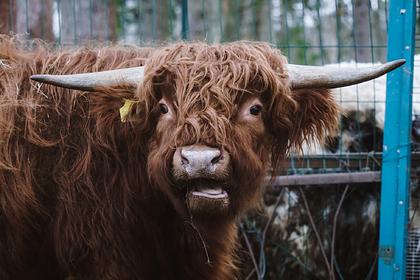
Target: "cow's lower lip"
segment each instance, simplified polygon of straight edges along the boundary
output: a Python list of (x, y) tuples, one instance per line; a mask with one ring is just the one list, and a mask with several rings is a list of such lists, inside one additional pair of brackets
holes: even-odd
[(186, 199), (187, 204), (190, 211), (193, 214), (201, 216), (212, 216), (220, 214), (227, 213), (230, 203), (229, 194), (227, 190), (228, 189), (226, 185), (220, 182), (205, 180), (200, 180), (191, 182), (196, 184), (189, 184), (189, 191), (187, 192)]

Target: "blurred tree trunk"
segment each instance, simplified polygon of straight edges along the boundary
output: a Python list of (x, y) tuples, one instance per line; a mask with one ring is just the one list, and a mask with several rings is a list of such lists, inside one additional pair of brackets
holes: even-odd
[(63, 45), (82, 44), (92, 40), (101, 41), (117, 41), (117, 22), (116, 18), (117, 12), (117, 1), (111, 0), (62, 0), (60, 3), (60, 24), (61, 42)]
[[(380, 45), (387, 45), (387, 27), (386, 22), (387, 14), (383, 11), (387, 11), (387, 2), (378, 1), (378, 5), (377, 9), (373, 11), (372, 24), (375, 28), (372, 28), (374, 43)], [(386, 61), (386, 57), (387, 53), (386, 48), (375, 48), (374, 56), (372, 61)], [(417, 25), (416, 30), (420, 30)]]
[(52, 25), (52, 9), (52, 0), (33, 0), (29, 1), (25, 0), (16, 0), (16, 13), (15, 17), (16, 21), (16, 33), (28, 33), (31, 38), (41, 38), (47, 41), (53, 41), (54, 37)]
[(253, 32), (253, 39), (256, 40), (270, 41), (270, 34), (269, 34), (271, 22), (268, 20), (270, 19), (269, 14), (271, 12), (269, 8), (269, 4), (268, 1), (260, 0), (254, 0), (255, 20), (253, 24), (254, 31)]
[(189, 4), (189, 11), (188, 9), (189, 15), (189, 23), (190, 39), (195, 40), (201, 40), (205, 39), (203, 35), (204, 35), (205, 31), (204, 30), (204, 14), (202, 10), (202, 5), (201, 1), (190, 1)]
[(354, 34), (357, 47), (357, 62), (371, 62), (370, 48), (364, 47), (359, 46), (367, 46), (371, 44), (370, 39), (369, 32), (370, 28), (369, 23), (369, 0), (355, 0), (354, 5), (354, 15), (355, 27)]
[(105, 12), (105, 16), (104, 20), (105, 20), (106, 31), (105, 38), (106, 40), (115, 42), (118, 39), (117, 34), (117, 5), (115, 0), (105, 0), (104, 7)]
[(257, 21), (256, 18), (257, 17), (256, 12), (255, 1), (253, 0), (243, 0), (242, 2), (241, 0), (242, 12), (242, 17), (241, 15), (242, 20), (240, 28), (241, 32), (241, 38), (239, 39), (252, 40), (256, 40), (255, 34), (256, 28), (257, 27), (253, 24)]
[(205, 38), (208, 42), (220, 42), (221, 40), (222, 30), (223, 26), (223, 15), (219, 15), (220, 1), (222, 0), (206, 0), (205, 3), (204, 20), (206, 20), (207, 34), (204, 34)]
[[(157, 43), (167, 41), (171, 36), (169, 20), (170, 22), (170, 15), (169, 0), (143, 0), (139, 1), (141, 5), (139, 8), (139, 15), (136, 22), (137, 26), (137, 33), (138, 41), (149, 43), (153, 41)], [(172, 5), (176, 6), (176, 1), (172, 1)], [(172, 19), (175, 21), (175, 18)]]
[(241, 27), (242, 25), (243, 7), (240, 0), (236, 0), (232, 1), (223, 1), (224, 29), (224, 36), (223, 41), (230, 41), (239, 40), (242, 36)]
[(0, 33), (3, 34), (7, 34), (13, 31), (14, 31), (15, 21), (16, 9), (16, 5), (15, 0), (0, 0)]
[(93, 40), (97, 41), (116, 40), (116, 12), (115, 1), (110, 1), (110, 3), (107, 1), (82, 0), (77, 3), (77, 12), (76, 16), (77, 20), (77, 39), (79, 43)]
[(169, 34), (169, 10), (168, 1), (166, 0), (158, 0), (157, 3), (157, 23), (158, 33), (157, 37), (158, 41), (163, 42), (167, 40), (168, 40)]
[(76, 33), (76, 22), (75, 13), (76, 15), (75, 6), (75, 0), (61, 0), (58, 2), (59, 8), (58, 6), (59, 14), (59, 43), (63, 45), (72, 45), (76, 42), (77, 38)]
[(141, 6), (139, 8), (139, 12), (138, 25), (137, 29), (139, 41), (143, 42), (147, 42), (152, 41), (156, 38), (156, 15), (154, 9), (155, 4), (153, 2), (154, 0), (148, 1), (140, 1)]

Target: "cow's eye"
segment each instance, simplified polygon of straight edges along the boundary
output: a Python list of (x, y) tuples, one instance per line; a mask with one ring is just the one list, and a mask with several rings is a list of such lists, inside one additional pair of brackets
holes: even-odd
[(260, 105), (254, 105), (248, 110), (250, 110), (250, 114), (258, 116), (256, 115), (259, 115), (262, 109), (262, 106)]
[(168, 105), (166, 105), (162, 103), (159, 104), (159, 109), (161, 114), (165, 114), (169, 112), (169, 110), (167, 106)]

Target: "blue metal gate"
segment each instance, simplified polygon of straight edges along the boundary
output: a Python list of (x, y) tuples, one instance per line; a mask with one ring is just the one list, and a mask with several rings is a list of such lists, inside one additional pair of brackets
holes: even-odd
[(410, 141), (412, 105), (413, 62), (415, 46), (415, 0), (391, 0), (389, 10), (388, 51), (388, 60), (400, 58), (405, 58), (407, 62), (404, 66), (389, 74), (387, 78), (387, 89), (384, 138), (382, 170), (382, 183), (380, 217), (379, 271), (379, 279), (406, 279), (406, 248), (408, 232), (407, 228), (408, 222), (409, 189), (410, 171)]

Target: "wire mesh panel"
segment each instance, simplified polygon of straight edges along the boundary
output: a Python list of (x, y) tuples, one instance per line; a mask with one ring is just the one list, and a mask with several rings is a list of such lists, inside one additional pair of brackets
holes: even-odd
[[(411, 193), (410, 204), (408, 236), (407, 245), (407, 252), (406, 273), (407, 279), (420, 279), (420, 238), (419, 240), (420, 232), (420, 224), (418, 212), (420, 204), (418, 188), (419, 186), (419, 179), (420, 171), (419, 164), (413, 162), (412, 165), (413, 178), (411, 182)], [(414, 61), (414, 71), (413, 94), (413, 112), (412, 135), (412, 155), (415, 156), (419, 151), (420, 129), (419, 131), (420, 123), (420, 117), (416, 109), (419, 107), (420, 87), (419, 81), (420, 61), (420, 56), (415, 54)], [(415, 46), (415, 53), (418, 53), (420, 48), (419, 41), (420, 37), (419, 36), (420, 30), (419, 26), (420, 10), (420, 3), (416, 0), (416, 16), (417, 20), (416, 23)]]
[(407, 279), (413, 280), (415, 279), (419, 279), (420, 277), (420, 231), (417, 229), (409, 231), (408, 240), (407, 256), (406, 271)]
[[(158, 46), (182, 39), (206, 41), (210, 43), (219, 43), (238, 40), (258, 40), (267, 41), (282, 51), (292, 64), (333, 65), (366, 67), (386, 60), (388, 20), (388, 0), (199, 0), (195, 1), (173, 0), (0, 0), (0, 33), (26, 34), (29, 38), (40, 38), (60, 46), (82, 45), (91, 42), (134, 44), (145, 46)], [(239, 254), (248, 263), (243, 269), (243, 278), (286, 279), (324, 279), (332, 276), (338, 279), (372, 279), (376, 277), (379, 205), (379, 180), (371, 179), (355, 185), (351, 181), (328, 185), (315, 181), (309, 187), (307, 183), (294, 186), (268, 188), (264, 196), (264, 206), (261, 212), (250, 214), (240, 225), (244, 251)], [(343, 114), (338, 132), (330, 136), (324, 144), (304, 145), (303, 155), (297, 152), (291, 154), (279, 175), (351, 173), (358, 177), (360, 172), (375, 172), (381, 170), (386, 88), (386, 78), (382, 77), (373, 81), (333, 91), (335, 99), (341, 106)], [(420, 128), (420, 78), (414, 77), (413, 118), (417, 119)], [(417, 168), (420, 156), (415, 149), (413, 156), (413, 169)], [(411, 254), (412, 263), (416, 263), (415, 254)], [(420, 58), (416, 57), (416, 66), (420, 66)], [(379, 178), (376, 173), (370, 178)]]

